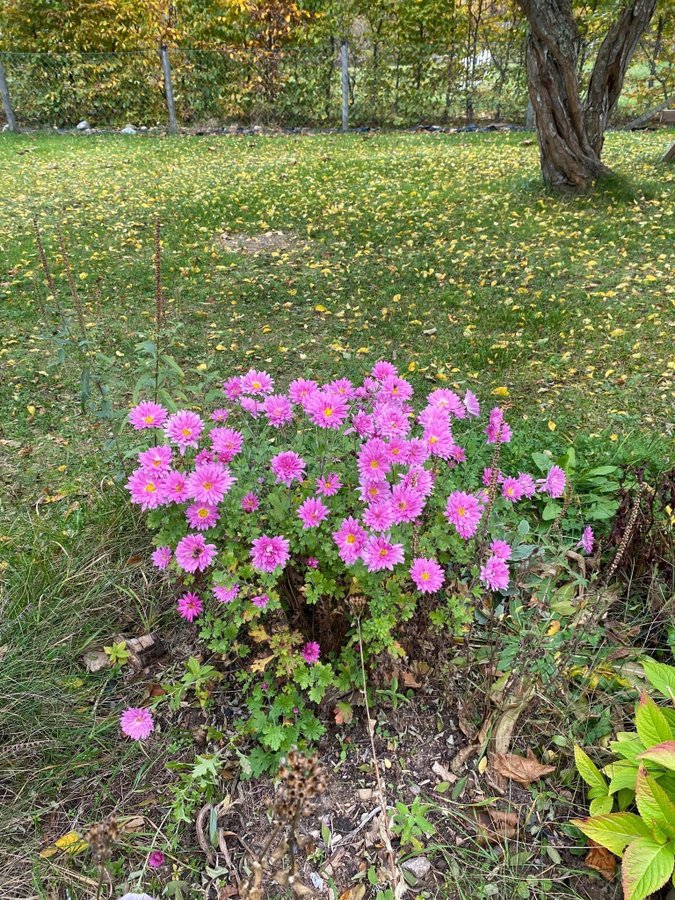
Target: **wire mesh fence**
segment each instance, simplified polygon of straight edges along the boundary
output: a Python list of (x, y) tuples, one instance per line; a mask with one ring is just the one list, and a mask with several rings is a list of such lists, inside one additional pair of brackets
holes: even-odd
[[(231, 47), (215, 49), (173, 48), (168, 52), (177, 122), (182, 127), (258, 124), (291, 128), (340, 126), (343, 100), (347, 103), (350, 126), (408, 126), (495, 119), (523, 122), (527, 103), (524, 67), (517, 56), (506, 66), (498, 66), (488, 51), (475, 55), (470, 66), (442, 48), (391, 46), (369, 42), (350, 42), (347, 57), (346, 97), (343, 87), (340, 41), (334, 39), (317, 46), (270, 51)], [(72, 127), (84, 119), (94, 127), (116, 127), (129, 123), (148, 126), (165, 125), (168, 120), (165, 78), (158, 48), (119, 52), (0, 53), (8, 93), (18, 126)]]

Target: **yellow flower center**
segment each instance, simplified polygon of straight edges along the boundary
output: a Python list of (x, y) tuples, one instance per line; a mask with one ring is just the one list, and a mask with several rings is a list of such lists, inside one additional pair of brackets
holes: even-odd
[(324, 410), (324, 415), (327, 417), (331, 417), (333, 414), (333, 408), (331, 407), (325, 407)]
[(354, 544), (356, 540), (356, 536), (353, 534), (349, 534), (346, 538), (346, 543), (349, 544)]
[(460, 507), (457, 509), (457, 513), (459, 517), (465, 517), (466, 515), (466, 510), (464, 507)]
[(387, 548), (382, 548), (379, 552), (379, 556), (382, 557), (386, 557), (388, 553), (388, 552)]
[(433, 444), (437, 443), (439, 437), (432, 435), (429, 440), (430, 445), (431, 444)]
[(143, 420), (146, 424), (152, 424), (154, 420), (154, 416), (152, 415), (146, 415)]
[(213, 487), (213, 483), (211, 482), (204, 482), (202, 486), (204, 490), (211, 490)]
[(431, 578), (429, 572), (425, 571), (426, 572), (422, 572), (420, 577), (423, 581), (427, 581)]
[(197, 513), (199, 518), (203, 519), (207, 518), (209, 514), (209, 510), (205, 508), (200, 508)]
[(154, 493), (156, 490), (156, 486), (155, 484), (150, 482), (144, 488), (145, 492)]
[(161, 460), (159, 459), (154, 459), (152, 462), (153, 467), (157, 468), (161, 466)]
[(372, 460), (370, 464), (371, 468), (375, 469), (379, 468), (379, 461), (375, 460)]
[(507, 495), (509, 496), (513, 496), (514, 494), (514, 490), (512, 487), (508, 487), (506, 491)]
[(259, 381), (256, 381), (252, 382), (252, 387), (255, 389), (259, 389), (261, 388), (261, 384)]
[(186, 427), (182, 429), (181, 434), (186, 437), (191, 436), (192, 432), (192, 429)]

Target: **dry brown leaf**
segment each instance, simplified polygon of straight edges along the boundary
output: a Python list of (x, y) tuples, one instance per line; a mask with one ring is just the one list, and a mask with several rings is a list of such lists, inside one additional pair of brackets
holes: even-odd
[[(494, 750), (499, 753), (507, 753), (510, 745), (513, 731), (519, 717), (525, 710), (534, 694), (534, 686), (521, 684), (508, 704), (502, 706), (499, 714), (495, 721), (491, 737)], [(480, 734), (478, 740), (482, 740)]]
[(439, 778), (441, 782), (449, 782), (453, 784), (458, 780), (456, 775), (455, 775), (444, 765), (439, 761), (435, 761), (432, 765), (432, 772)]
[(616, 859), (612, 853), (607, 849), (590, 840), (591, 847), (584, 859), (584, 864), (588, 867), (598, 872), (605, 880), (610, 881), (613, 879), (616, 871)]
[(82, 656), (82, 661), (87, 671), (91, 673), (95, 673), (111, 666), (111, 661), (107, 654), (102, 651), (89, 651)]
[(365, 885), (361, 884), (350, 887), (347, 891), (346, 891), (340, 895), (340, 900), (361, 900), (365, 896), (366, 890)]
[(453, 773), (458, 774), (460, 770), (466, 762), (480, 750), (480, 745), (476, 744), (472, 744), (461, 749), (453, 758), (450, 763), (450, 769)]
[(476, 816), (476, 820), (479, 833), (479, 837), (492, 843), (500, 843), (504, 841), (515, 837), (517, 833), (519, 822), (517, 814), (512, 812), (502, 812), (498, 810), (488, 809), (487, 812), (480, 811)]
[(275, 658), (273, 653), (271, 655), (264, 657), (258, 659), (252, 663), (251, 668), (251, 672), (263, 672), (269, 663)]
[(402, 673), (402, 680), (404, 685), (409, 688), (417, 688), (421, 687), (421, 683), (415, 677), (412, 672), (406, 671)]
[(555, 771), (555, 767), (539, 763), (532, 753), (528, 750), (528, 757), (523, 757), (516, 754), (494, 753), (490, 754), (490, 764), (497, 773), (526, 787), (532, 783)]

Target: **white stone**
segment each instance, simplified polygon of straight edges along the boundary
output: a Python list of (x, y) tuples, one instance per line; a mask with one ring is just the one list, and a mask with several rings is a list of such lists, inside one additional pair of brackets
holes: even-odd
[(79, 122), (77, 126), (76, 125), (77, 130), (81, 131), (90, 130), (91, 127), (87, 121), (88, 120), (83, 120)]

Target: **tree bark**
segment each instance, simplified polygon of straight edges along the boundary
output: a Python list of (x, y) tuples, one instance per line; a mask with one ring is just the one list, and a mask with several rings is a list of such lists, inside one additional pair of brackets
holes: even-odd
[(640, 37), (648, 25), (655, 8), (656, 0), (631, 0), (623, 10), (600, 46), (585, 98), (582, 103), (577, 67), (580, 43), (578, 27), (573, 15), (570, 0), (518, 0), (529, 23), (527, 51), (527, 65), (529, 96), (535, 111), (542, 172), (545, 183), (556, 189), (578, 191), (587, 190), (597, 178), (611, 174), (600, 158), (607, 121), (620, 95), (626, 70)]

